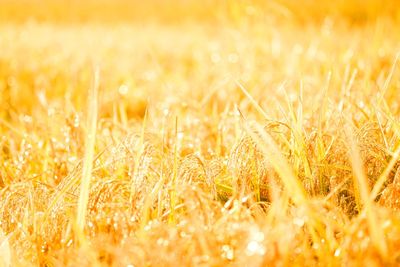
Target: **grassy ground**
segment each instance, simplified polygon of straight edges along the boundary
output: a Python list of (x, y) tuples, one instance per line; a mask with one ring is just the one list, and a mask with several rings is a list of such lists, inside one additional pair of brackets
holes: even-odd
[(145, 5), (139, 1), (62, 1), (0, 1), (0, 266), (303, 266), (394, 266), (400, 264), (400, 103), (400, 33), (399, 6), (393, 1), (304, 1), (278, 0), (269, 2), (259, 1), (151, 1)]

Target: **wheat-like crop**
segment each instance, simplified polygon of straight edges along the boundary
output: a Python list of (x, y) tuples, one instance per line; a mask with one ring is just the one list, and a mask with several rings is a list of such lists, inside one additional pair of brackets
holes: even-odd
[(124, 0), (79, 1), (49, 0), (3, 0), (0, 6), (0, 266), (400, 266), (400, 120), (400, 70), (399, 66), (400, 46), (400, 5), (394, 0), (301, 1), (283, 0), (198, 1)]

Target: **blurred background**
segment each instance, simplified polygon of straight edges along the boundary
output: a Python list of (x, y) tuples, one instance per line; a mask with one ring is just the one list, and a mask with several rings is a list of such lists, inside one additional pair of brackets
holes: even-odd
[(263, 18), (283, 18), (304, 21), (320, 20), (326, 17), (344, 17), (353, 22), (361, 22), (382, 15), (398, 19), (400, 14), (399, 1), (393, 0), (339, 0), (335, 1), (327, 0), (314, 1), (310, 0), (274, 0), (270, 1), (248, 0), (221, 0), (217, 1), (209, 0), (171, 0), (167, 1), (161, 0), (142, 1), (138, 0), (83, 0), (0, 0), (0, 19), (4, 22), (22, 22), (32, 20), (38, 21), (65, 22), (85, 22), (89, 21), (106, 22), (132, 22), (161, 21), (165, 23), (180, 23), (184, 21), (213, 21), (230, 20), (234, 21), (246, 19)]
[[(269, 1), (249, 0), (202, 0), (152, 0), (148, 1), (130, 0), (0, 0), (0, 102), (4, 103), (0, 117), (13, 122), (21, 113), (41, 117), (42, 112), (52, 106), (60, 110), (82, 109), (86, 102), (86, 93), (90, 85), (94, 62), (101, 70), (101, 116), (109, 117), (121, 108), (121, 120), (127, 121), (131, 118), (142, 118), (144, 111), (149, 105), (158, 109), (161, 115), (164, 108), (180, 104), (184, 98), (186, 106), (196, 107), (201, 103), (207, 103), (210, 112), (225, 110), (228, 93), (232, 105), (244, 99), (233, 80), (238, 79), (258, 98), (263, 99), (265, 107), (277, 101), (264, 95), (273, 93), (275, 98), (281, 100), (286, 97), (278, 90), (284, 80), (290, 93), (297, 94), (299, 82), (303, 83), (305, 96), (312, 96), (323, 88), (327, 74), (332, 71), (332, 98), (339, 101), (343, 94), (337, 94), (338, 89), (343, 91), (343, 79), (348, 80), (354, 75), (353, 82), (360, 99), (376, 94), (376, 87), (364, 85), (373, 82), (380, 86), (390, 70), (399, 47), (400, 35), (396, 35), (400, 24), (400, 0), (322, 0), (318, 1), (276, 0)], [(395, 88), (389, 88), (386, 96), (396, 94)]]

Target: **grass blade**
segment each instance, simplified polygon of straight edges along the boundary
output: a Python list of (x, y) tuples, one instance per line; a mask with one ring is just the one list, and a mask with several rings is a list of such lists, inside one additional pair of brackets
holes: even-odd
[(99, 71), (97, 68), (94, 72), (94, 76), (92, 88), (89, 92), (88, 108), (87, 112), (88, 116), (88, 126), (86, 135), (85, 146), (85, 153), (84, 157), (82, 174), (80, 190), (80, 194), (78, 203), (77, 216), (77, 220), (76, 222), (79, 233), (83, 233), (84, 228), (88, 202), (89, 198), (89, 189), (93, 166), (94, 153), (96, 136), (97, 117), (98, 101), (99, 79)]

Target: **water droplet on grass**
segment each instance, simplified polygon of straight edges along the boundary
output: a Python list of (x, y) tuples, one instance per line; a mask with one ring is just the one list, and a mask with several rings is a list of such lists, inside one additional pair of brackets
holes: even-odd
[(231, 246), (227, 245), (223, 245), (222, 248), (222, 252), (223, 250), (222, 256), (228, 260), (233, 260), (234, 258), (234, 252)]

